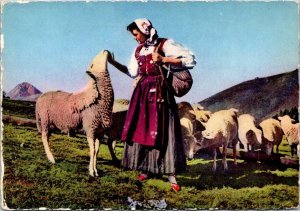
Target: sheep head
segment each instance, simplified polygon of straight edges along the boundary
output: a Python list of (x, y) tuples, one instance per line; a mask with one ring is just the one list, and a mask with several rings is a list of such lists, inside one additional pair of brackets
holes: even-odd
[(248, 144), (253, 145), (261, 145), (262, 143), (262, 131), (256, 128), (254, 128), (250, 129), (250, 130), (246, 132), (246, 137), (249, 142), (250, 140), (250, 143)]
[(192, 160), (194, 156), (195, 147), (196, 143), (196, 139), (194, 137), (191, 137), (184, 139), (184, 142), (183, 140), (185, 154), (188, 160)]
[(200, 106), (196, 106), (198, 107), (194, 108), (195, 112), (194, 110), (196, 117), (196, 119), (202, 123), (203, 125), (208, 121), (212, 114), (212, 112), (208, 110), (204, 110), (204, 108)]
[(111, 53), (107, 50), (104, 50), (102, 51), (95, 56), (92, 62), (92, 63), (86, 72), (86, 73), (94, 79), (96, 78), (99, 73), (106, 73), (107, 71), (107, 63), (108, 57), (110, 54)]
[(268, 155), (271, 155), (272, 154), (272, 150), (274, 145), (273, 142), (270, 141), (263, 137), (262, 142), (261, 148), (264, 153)]
[(178, 114), (180, 118), (181, 118), (185, 117), (191, 120), (195, 120), (196, 119), (196, 115), (192, 106), (187, 102), (182, 102), (178, 103)]
[(291, 124), (297, 122), (293, 119), (289, 117), (291, 116), (285, 115), (281, 117), (278, 117), (279, 121), (280, 119), (281, 124)]

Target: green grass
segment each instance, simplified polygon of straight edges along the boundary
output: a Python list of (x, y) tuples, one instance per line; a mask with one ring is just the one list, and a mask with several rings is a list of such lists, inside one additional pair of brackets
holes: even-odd
[(35, 119), (35, 102), (31, 102), (15, 100), (7, 99), (3, 99), (2, 104), (3, 110), (3, 114), (6, 115), (10, 115), (24, 118)]
[[(51, 148), (57, 163), (53, 166), (46, 158), (40, 136), (35, 128), (5, 125), (4, 129), (3, 148), (4, 171), (3, 190), (5, 202), (9, 208), (18, 209), (28, 209), (46, 207), (52, 209), (62, 208), (81, 209), (102, 209), (106, 208), (119, 209), (129, 209), (127, 202), (127, 196), (144, 204), (153, 199), (159, 200), (166, 199), (167, 209), (176, 209), (197, 208), (206, 209), (210, 208), (229, 209), (281, 209), (297, 207), (299, 198), (298, 177), (298, 169), (276, 164), (259, 162), (247, 162), (243, 160), (238, 160), (238, 166), (234, 167), (232, 159), (228, 159), (229, 170), (226, 174), (222, 172), (221, 160), (217, 161), (217, 171), (215, 175), (211, 173), (212, 162), (210, 158), (200, 158), (188, 162), (188, 170), (183, 174), (177, 176), (178, 182), (182, 185), (182, 189), (178, 194), (171, 191), (166, 177), (147, 180), (141, 187), (136, 182), (137, 172), (124, 170), (112, 162), (107, 145), (101, 144), (97, 166), (100, 177), (91, 179), (88, 175), (88, 165), (89, 161), (88, 146), (85, 136), (70, 137), (54, 134), (50, 138)], [(280, 148), (280, 153), (289, 155), (289, 148), (284, 142)], [(123, 145), (119, 141), (117, 147), (117, 157), (121, 160)]]
[[(279, 146), (279, 150), (282, 155), (286, 155), (291, 156), (291, 150), (289, 145), (285, 136), (284, 136), (282, 141), (280, 145)], [(275, 151), (275, 146), (274, 148), (274, 153)]]

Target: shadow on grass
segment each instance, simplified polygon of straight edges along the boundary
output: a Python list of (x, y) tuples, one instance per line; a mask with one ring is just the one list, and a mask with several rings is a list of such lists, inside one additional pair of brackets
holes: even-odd
[(238, 189), (240, 188), (253, 187), (262, 187), (267, 185), (282, 184), (293, 186), (298, 186), (298, 174), (295, 173), (295, 171), (289, 176), (280, 176), (280, 173), (289, 169), (289, 167), (277, 163), (259, 162), (261, 163), (250, 161), (241, 161), (235, 166), (232, 160), (227, 160), (228, 166), (228, 171), (224, 172), (223, 167), (222, 160), (217, 160), (217, 171), (213, 174), (212, 167), (212, 161), (209, 161), (209, 159), (202, 159), (203, 163), (198, 163), (193, 165), (189, 165), (187, 172), (178, 177), (178, 180), (182, 186), (191, 187), (202, 190), (205, 189), (221, 188), (225, 186)]

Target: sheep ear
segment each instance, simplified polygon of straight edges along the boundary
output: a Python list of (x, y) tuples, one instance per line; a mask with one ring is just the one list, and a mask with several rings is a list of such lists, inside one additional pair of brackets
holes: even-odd
[(278, 116), (278, 119), (281, 120), (282, 120), (282, 117)]
[(86, 72), (92, 79), (96, 80), (96, 78), (93, 73), (88, 70)]
[(177, 107), (178, 110), (179, 108), (179, 110), (183, 107), (182, 103), (179, 103)]
[(201, 123), (205, 128), (207, 124), (207, 122), (201, 122)]

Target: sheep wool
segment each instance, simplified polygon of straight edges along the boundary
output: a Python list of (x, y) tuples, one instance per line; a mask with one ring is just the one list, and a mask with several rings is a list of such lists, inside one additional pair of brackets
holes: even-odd
[(233, 108), (231, 109), (218, 111), (212, 114), (210, 118), (205, 125), (206, 129), (202, 133), (203, 138), (201, 141), (201, 148), (211, 147), (213, 150), (214, 158), (213, 167), (213, 171), (216, 171), (216, 148), (222, 146), (223, 148), (223, 158), (224, 172), (228, 169), (226, 158), (227, 154), (227, 148), (229, 143), (232, 143), (233, 148), (234, 160), (236, 166), (236, 150), (238, 126), (237, 118), (237, 114), (238, 110)]
[(251, 150), (253, 150), (254, 146), (257, 145), (261, 145), (262, 141), (262, 131), (257, 128), (255, 124), (255, 119), (252, 115), (248, 114), (243, 114), (238, 117), (238, 137), (241, 142), (244, 146), (244, 148), (247, 152), (249, 150), (249, 146), (251, 146)]
[(273, 151), (273, 146), (276, 145), (276, 151), (278, 154), (278, 148), (281, 142), (282, 142), (283, 132), (281, 128), (280, 123), (278, 120), (271, 118), (264, 120), (258, 125), (262, 128), (263, 135), (262, 144), (262, 149), (264, 150), (266, 154), (271, 155), (271, 154)]
[(98, 176), (96, 165), (96, 160), (99, 148), (100, 142), (103, 137), (105, 130), (111, 126), (112, 122), (112, 113), (114, 98), (113, 90), (109, 74), (107, 68), (107, 58), (110, 52), (106, 51), (102, 51), (94, 58), (92, 63), (86, 73), (90, 76), (87, 87), (82, 92), (74, 93), (69, 93), (61, 91), (56, 91), (48, 92), (39, 97), (36, 103), (36, 117), (37, 127), (42, 136), (43, 145), (47, 156), (50, 162), (55, 163), (54, 158), (50, 150), (48, 142), (51, 129), (56, 128), (64, 132), (69, 132), (70, 130), (74, 130), (82, 128), (86, 134), (90, 150), (90, 155), (89, 174), (92, 176)]
[(193, 107), (187, 102), (182, 102), (178, 103), (178, 113), (180, 120), (182, 138), (184, 145), (184, 150), (186, 158), (191, 159), (193, 159), (196, 142), (196, 138), (194, 137), (195, 129), (195, 120), (196, 116)]
[(210, 117), (212, 113), (212, 112), (208, 110), (204, 110), (204, 108), (200, 106), (198, 106), (194, 108), (195, 116), (196, 114), (196, 119), (202, 123), (204, 126), (205, 124), (208, 120)]
[(296, 121), (292, 119), (287, 115), (277, 118), (280, 120), (280, 124), (284, 133), (291, 148), (291, 153), (292, 157), (294, 153), (295, 152), (293, 151), (297, 149), (297, 145), (299, 144), (299, 123), (294, 124), (292, 123)]

